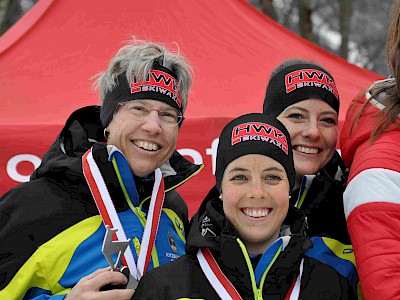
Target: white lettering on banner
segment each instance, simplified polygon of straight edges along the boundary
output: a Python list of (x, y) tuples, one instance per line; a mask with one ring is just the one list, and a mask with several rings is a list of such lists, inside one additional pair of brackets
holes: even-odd
[(185, 148), (177, 150), (182, 156), (189, 156), (193, 159), (193, 163), (196, 164), (203, 164), (203, 159), (201, 154), (197, 151), (193, 149), (188, 148)]
[(214, 139), (211, 145), (211, 148), (207, 148), (206, 151), (206, 153), (207, 155), (211, 155), (212, 163), (212, 174), (214, 175), (216, 171), (216, 161), (217, 149), (219, 142), (219, 138), (215, 138), (217, 139)]
[(29, 181), (30, 175), (23, 175), (17, 172), (17, 165), (22, 162), (26, 161), (32, 163), (35, 169), (40, 166), (41, 160), (38, 156), (31, 154), (20, 154), (12, 157), (8, 162), (6, 167), (8, 176), (13, 180), (17, 182), (25, 182)]
[[(9, 177), (13, 180), (17, 182), (26, 182), (30, 180), (30, 175), (23, 175), (18, 172), (17, 169), (18, 164), (22, 162), (28, 162), (32, 163), (35, 169), (39, 166), (41, 162), (41, 158), (35, 155), (31, 154), (20, 154), (14, 156), (8, 161), (7, 166), (7, 173)], [(203, 164), (203, 158), (202, 154), (198, 151), (194, 149), (188, 148), (184, 148), (176, 150), (183, 156), (190, 157), (193, 159), (193, 163), (198, 164)], [(212, 165), (212, 174), (215, 174), (216, 166), (216, 160), (217, 150), (219, 139), (217, 138), (213, 140), (210, 148), (206, 148), (206, 155), (211, 155)]]

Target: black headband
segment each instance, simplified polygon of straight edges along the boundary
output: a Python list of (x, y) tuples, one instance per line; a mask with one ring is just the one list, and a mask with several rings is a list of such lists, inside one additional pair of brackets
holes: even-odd
[(103, 127), (106, 128), (111, 121), (116, 108), (118, 104), (124, 102), (132, 100), (146, 99), (157, 100), (165, 103), (175, 108), (183, 113), (183, 109), (180, 95), (179, 95), (177, 87), (177, 77), (175, 73), (155, 62), (145, 81), (138, 81), (133, 73), (131, 84), (129, 84), (125, 72), (118, 76), (118, 84), (113, 90), (108, 92), (105, 94), (100, 116)]
[(291, 191), (294, 185), (295, 179), (295, 173), (291, 143), (290, 136), (283, 124), (278, 120), (273, 117), (259, 113), (251, 113), (236, 118), (225, 126), (219, 138), (219, 142), (217, 151), (216, 166), (216, 187), (220, 192), (223, 175), (228, 165), (234, 160), (242, 156), (249, 154), (259, 154), (267, 156), (279, 162), (284, 168), (288, 177)]
[(271, 77), (267, 89), (263, 107), (263, 113), (276, 117), (285, 110), (288, 106), (304, 100), (315, 98), (323, 100), (327, 103), (339, 114), (339, 95), (333, 77), (323, 68), (314, 64), (305, 62), (287, 66)]

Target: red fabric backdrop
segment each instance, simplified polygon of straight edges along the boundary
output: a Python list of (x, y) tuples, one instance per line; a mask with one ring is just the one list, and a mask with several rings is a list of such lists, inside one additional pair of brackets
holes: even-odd
[(244, 0), (199, 1), (195, 0), (159, 0), (147, 1), (125, 0), (40, 0), (22, 19), (0, 38), (0, 92), (1, 98), (0, 121), (0, 195), (21, 182), (26, 181), (44, 153), (54, 140), (68, 115), (78, 107), (98, 103), (97, 95), (91, 90), (92, 76), (106, 69), (109, 60), (121, 46), (133, 36), (166, 44), (169, 49), (179, 49), (190, 61), (194, 69), (195, 79), (177, 148), (192, 161), (204, 163), (205, 167), (201, 173), (179, 190), (188, 203), (191, 215), (195, 212), (200, 202), (214, 183), (213, 172), (217, 137), (227, 121), (243, 113), (261, 111), (266, 85), (271, 71), (284, 60), (290, 58), (301, 58), (318, 62), (327, 68), (335, 78), (341, 99), (340, 121), (342, 120), (352, 98), (380, 76), (351, 64), (295, 35), (259, 12)]

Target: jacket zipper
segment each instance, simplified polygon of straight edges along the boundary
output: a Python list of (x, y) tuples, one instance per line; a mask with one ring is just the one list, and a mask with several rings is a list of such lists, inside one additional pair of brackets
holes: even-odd
[(252, 284), (255, 300), (263, 300), (262, 291), (263, 291), (263, 287), (267, 274), (277, 258), (282, 249), (282, 246), (280, 246), (274, 257), (271, 261), (268, 267), (264, 272), (261, 278), (260, 285), (258, 289), (256, 282), (253, 268), (247, 251), (245, 246), (241, 240), (237, 238), (237, 242), (238, 242), (243, 254), (248, 267)]
[(245, 259), (250, 275), (254, 297), (255, 300), (263, 300), (262, 293), (262, 289), (257, 288), (254, 272), (254, 270), (251, 263), (250, 258), (247, 251), (245, 246), (241, 240), (240, 239), (236, 239), (241, 249)]
[(139, 239), (137, 238), (139, 237), (135, 237), (133, 240), (134, 248), (135, 246), (136, 255), (139, 256), (140, 252), (140, 248), (141, 248)]

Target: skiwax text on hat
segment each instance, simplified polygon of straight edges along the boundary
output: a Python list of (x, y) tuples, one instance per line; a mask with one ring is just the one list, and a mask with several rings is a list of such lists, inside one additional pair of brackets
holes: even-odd
[(320, 66), (309, 62), (298, 60), (288, 60), (283, 63), (274, 70), (269, 81), (263, 107), (263, 113), (276, 117), (282, 113), (288, 106), (304, 100), (315, 98), (323, 100), (327, 103), (339, 114), (339, 95), (332, 75)]
[(259, 113), (251, 113), (236, 118), (225, 126), (219, 138), (219, 142), (217, 151), (216, 166), (216, 188), (220, 191), (224, 172), (228, 165), (234, 160), (242, 156), (249, 154), (259, 154), (267, 156), (279, 162), (284, 168), (288, 177), (291, 191), (294, 185), (295, 179), (295, 173), (290, 136), (283, 124), (278, 120), (273, 117)]

